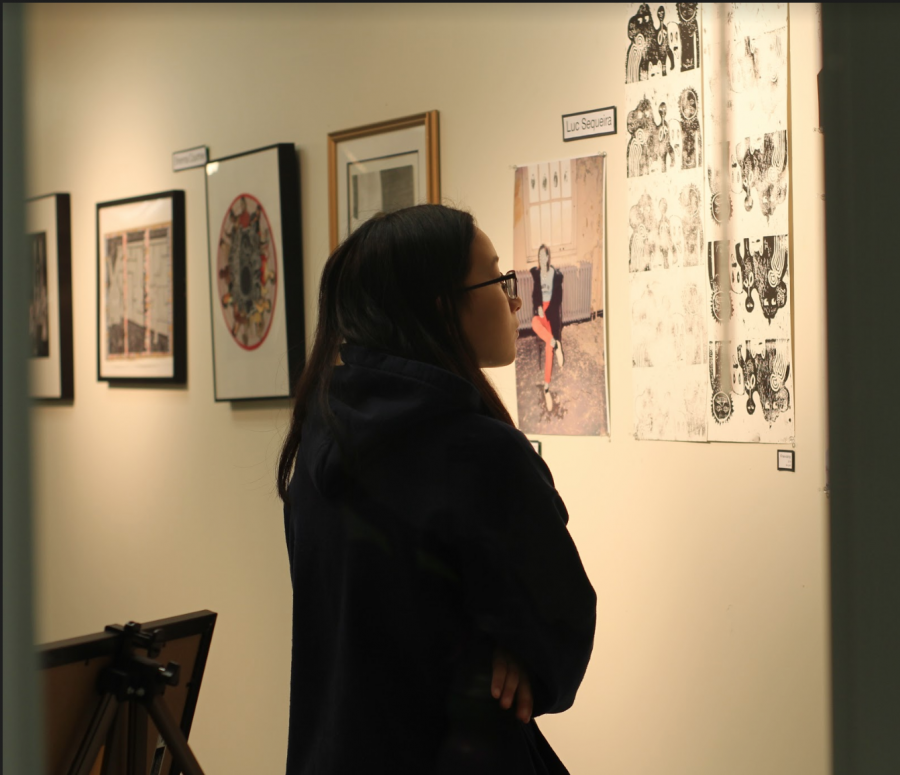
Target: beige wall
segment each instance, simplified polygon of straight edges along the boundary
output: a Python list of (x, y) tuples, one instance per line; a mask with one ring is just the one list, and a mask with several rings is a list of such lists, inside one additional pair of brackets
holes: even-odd
[[(34, 411), (34, 478), (37, 528), (38, 638), (44, 641), (98, 631), (107, 623), (156, 618), (208, 607), (220, 614), (191, 741), (207, 773), (280, 772), (285, 757), (290, 643), (290, 589), (280, 510), (272, 475), (288, 412), (285, 402), (235, 406), (214, 403), (203, 172), (171, 173), (171, 152), (204, 143), (218, 157), (278, 142), (295, 142), (301, 157), (307, 327), (312, 331), (316, 285), (328, 249), (326, 133), (434, 108), (440, 110), (443, 193), (448, 200), (471, 209), (498, 249), (503, 269), (511, 267), (513, 164), (608, 152), (608, 297), (611, 439), (546, 437), (543, 450), (572, 516), (570, 525), (599, 598), (595, 654), (574, 709), (541, 725), (574, 775), (603, 772), (619, 775), (824, 775), (830, 771), (828, 730), (826, 414), (822, 143), (817, 132), (816, 76), (820, 60), (816, 7), (791, 5), (796, 450), (797, 473), (777, 473), (772, 445), (637, 443), (632, 437), (624, 134), (563, 144), (560, 115), (615, 104), (624, 124), (625, 9), (599, 5), (494, 6), (36, 5), (29, 6), (27, 91), (29, 195), (63, 190), (72, 194), (76, 399), (71, 407), (40, 407)], [(112, 388), (96, 381), (95, 202), (170, 189), (186, 190), (189, 381), (187, 389)], [(515, 375), (510, 367), (493, 375), (509, 406), (515, 406)]]

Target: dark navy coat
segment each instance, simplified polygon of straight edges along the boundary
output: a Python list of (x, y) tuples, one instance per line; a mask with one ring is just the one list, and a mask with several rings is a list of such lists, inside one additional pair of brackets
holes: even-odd
[(525, 725), (489, 695), (493, 652), (498, 644), (518, 656), (531, 676), (537, 715), (563, 711), (572, 705), (592, 651), (597, 600), (566, 527), (568, 516), (548, 469), (519, 430), (490, 417), (472, 383), (435, 366), (345, 345), (329, 397), (339, 425), (341, 443), (313, 406), (307, 419), (285, 510), (285, 525), (293, 589), (293, 637), (287, 774), (495, 775), (567, 772), (532, 721)]

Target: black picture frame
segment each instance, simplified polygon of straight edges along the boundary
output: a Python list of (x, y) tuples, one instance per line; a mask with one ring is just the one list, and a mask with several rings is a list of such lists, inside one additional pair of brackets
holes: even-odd
[[(112, 384), (184, 384), (187, 380), (186, 230), (184, 190), (171, 190), (129, 198), (102, 202), (96, 205), (97, 304), (97, 379)], [(130, 245), (140, 243), (144, 249), (136, 248), (132, 257)], [(133, 281), (137, 276), (141, 279), (140, 287)], [(162, 276), (168, 266), (168, 279)], [(141, 321), (130, 319), (142, 315)]]
[[(290, 398), (306, 359), (299, 157), (293, 143), (281, 143), (211, 160), (206, 166), (206, 181), (214, 393), (216, 402), (237, 402)], [(236, 229), (242, 241), (235, 241)]]
[(71, 252), (71, 202), (69, 193), (53, 193), (26, 199), (26, 230), (32, 262), (32, 281), (29, 328), (31, 341), (30, 376), (30, 393), (32, 398), (39, 401), (74, 401), (74, 362)]
[[(44, 751), (48, 772), (69, 772), (78, 754), (82, 753), (84, 740), (92, 732), (91, 719), (102, 701), (99, 685), (100, 674), (115, 663), (122, 644), (122, 625), (110, 625), (103, 632), (39, 645), (37, 654), (48, 701), (44, 732)], [(161, 630), (156, 640), (160, 651), (153, 658), (162, 665), (175, 660), (182, 668), (178, 685), (167, 688), (162, 698), (165, 707), (185, 738), (189, 738), (218, 614), (207, 609), (196, 612), (143, 623), (140, 628), (146, 635)], [(145, 772), (155, 771), (164, 775), (177, 775), (181, 772), (170, 752), (157, 746), (157, 730), (152, 721), (147, 721)], [(109, 771), (125, 771), (115, 762)], [(150, 656), (146, 651), (139, 656)]]

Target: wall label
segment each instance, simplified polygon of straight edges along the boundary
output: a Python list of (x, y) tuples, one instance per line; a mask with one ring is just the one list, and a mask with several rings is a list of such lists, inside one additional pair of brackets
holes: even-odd
[(793, 451), (789, 450), (777, 450), (777, 469), (780, 471), (795, 471), (795, 455)]
[(571, 114), (562, 115), (563, 131), (563, 141), (569, 141), (617, 133), (617, 121), (616, 106), (609, 107)]
[(198, 147), (172, 153), (173, 171), (179, 171), (192, 168), (204, 166), (208, 160), (208, 150), (206, 146)]

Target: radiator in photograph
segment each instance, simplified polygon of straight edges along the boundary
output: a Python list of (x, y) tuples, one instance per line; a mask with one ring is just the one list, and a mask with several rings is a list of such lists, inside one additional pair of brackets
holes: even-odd
[[(589, 261), (583, 261), (576, 264), (571, 264), (558, 267), (563, 274), (562, 293), (562, 325), (591, 318), (592, 270), (594, 265)], [(517, 271), (519, 297), (524, 301), (517, 313), (519, 330), (531, 329), (533, 280), (530, 270)]]

